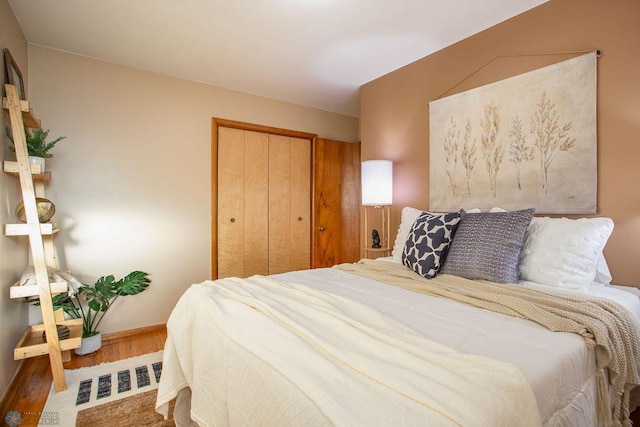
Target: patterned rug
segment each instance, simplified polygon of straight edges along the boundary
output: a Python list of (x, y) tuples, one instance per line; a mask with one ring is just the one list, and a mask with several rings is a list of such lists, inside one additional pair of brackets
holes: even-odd
[[(151, 391), (146, 398), (155, 401), (155, 396), (162, 370), (162, 351), (149, 354), (110, 363), (105, 363), (95, 366), (70, 370), (64, 370), (68, 388), (64, 392), (56, 393), (52, 387), (40, 418), (40, 425), (76, 426), (76, 421), (79, 412), (96, 407)], [(104, 425), (114, 425), (110, 416), (104, 419)], [(132, 399), (131, 402), (120, 402), (125, 406), (140, 399)], [(89, 425), (98, 425), (94, 419)], [(105, 415), (111, 412), (98, 411)], [(125, 411), (124, 416), (129, 417)]]

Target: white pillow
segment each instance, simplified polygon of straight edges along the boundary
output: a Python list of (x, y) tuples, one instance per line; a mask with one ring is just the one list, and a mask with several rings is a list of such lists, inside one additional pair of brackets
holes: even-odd
[(596, 278), (598, 261), (602, 255), (602, 251), (613, 229), (613, 221), (609, 218), (584, 218), (575, 220), (564, 218), (544, 218), (533, 218), (528, 228), (520, 256), (519, 275), (520, 279), (547, 285), (574, 289), (587, 290), (589, 286)]
[(596, 276), (594, 280), (596, 283), (604, 285), (610, 285), (612, 278), (606, 259), (603, 253), (601, 253), (596, 263)]
[[(598, 284), (605, 285), (610, 285), (612, 278), (606, 259), (601, 251), (596, 262), (596, 275), (593, 281)], [(505, 212), (507, 211), (499, 207), (491, 208), (490, 212)], [(534, 216), (534, 223), (536, 219)]]
[(422, 212), (424, 211), (410, 207), (404, 207), (401, 214), (401, 222), (398, 229), (392, 252), (393, 259), (397, 261), (402, 261), (402, 254), (410, 231), (413, 225)]

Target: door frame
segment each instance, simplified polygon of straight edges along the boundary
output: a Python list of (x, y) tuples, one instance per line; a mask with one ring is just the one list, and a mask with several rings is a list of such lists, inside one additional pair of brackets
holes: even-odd
[[(218, 241), (217, 231), (218, 213), (218, 199), (217, 195), (218, 177), (218, 131), (219, 127), (223, 127), (285, 136), (311, 140), (311, 153), (313, 153), (317, 134), (279, 128), (213, 117), (212, 119), (211, 142), (211, 252), (211, 279), (217, 279), (218, 275), (217, 255), (218, 255), (217, 245)], [(313, 167), (312, 158), (310, 158), (310, 175), (311, 189), (313, 189)], [(310, 198), (310, 211), (313, 215), (313, 194)], [(311, 250), (310, 266), (313, 259), (314, 253), (314, 248), (312, 243)], [(311, 217), (311, 228), (313, 227), (313, 216)], [(309, 231), (311, 237), (311, 229)]]

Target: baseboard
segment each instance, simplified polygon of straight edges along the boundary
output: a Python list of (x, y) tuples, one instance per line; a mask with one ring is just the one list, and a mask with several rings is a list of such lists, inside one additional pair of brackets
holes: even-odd
[[(0, 400), (0, 413), (2, 417), (13, 408), (8, 408), (8, 403), (14, 401), (16, 396), (15, 396), (18, 389), (18, 383), (24, 370), (26, 358), (20, 361), (18, 368), (15, 371), (13, 376), (5, 392)], [(5, 418), (0, 418), (2, 420)]]
[(155, 332), (162, 330), (166, 330), (166, 324), (155, 325), (116, 332), (115, 332), (102, 335), (102, 339), (103, 343), (106, 342), (126, 338), (140, 334)]

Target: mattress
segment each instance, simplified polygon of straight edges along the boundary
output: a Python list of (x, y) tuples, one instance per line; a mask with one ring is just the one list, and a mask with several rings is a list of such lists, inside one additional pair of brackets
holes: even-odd
[[(275, 275), (270, 277), (283, 282), (301, 284), (323, 291), (343, 296), (366, 305), (407, 326), (427, 338), (462, 352), (486, 357), (512, 364), (524, 374), (535, 396), (543, 424), (547, 426), (584, 426), (595, 425), (595, 357), (593, 351), (589, 350), (581, 337), (570, 333), (552, 332), (533, 322), (496, 313), (444, 299), (416, 293), (334, 269), (314, 269)], [(591, 292), (595, 295), (613, 300), (625, 306), (640, 326), (640, 300), (637, 295), (610, 287), (594, 287)], [(303, 409), (309, 413), (310, 424), (324, 424), (328, 421), (314, 412), (312, 403)], [(179, 390), (163, 390), (161, 382), (158, 406), (177, 394)], [(164, 370), (168, 375), (187, 369), (193, 362), (181, 360), (181, 367), (165, 366)], [(189, 400), (183, 393), (179, 400), (178, 413), (189, 414)], [(175, 334), (186, 334), (188, 331), (174, 331), (169, 328), (168, 344), (172, 343)], [(264, 367), (271, 379), (260, 384), (266, 387), (278, 376)], [(540, 285), (528, 282), (525, 286), (535, 288)], [(202, 424), (204, 419), (192, 414)], [(185, 425), (190, 421), (182, 420)]]

